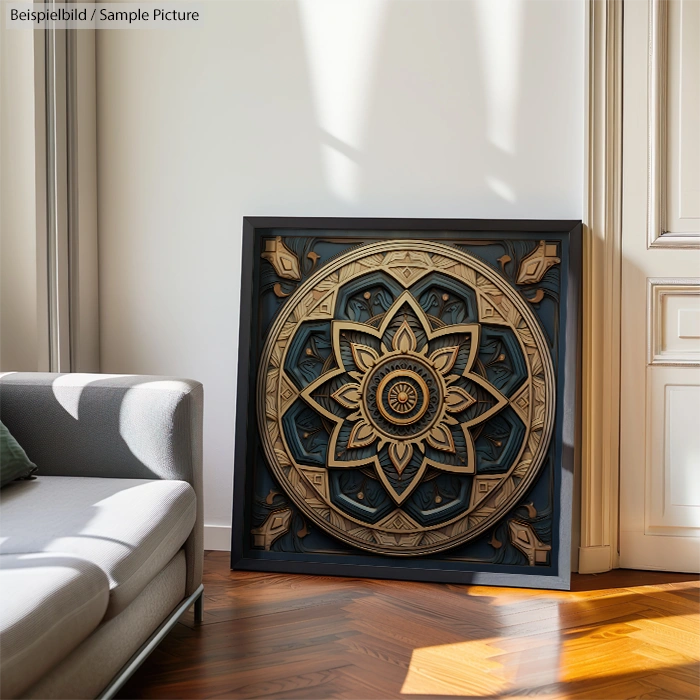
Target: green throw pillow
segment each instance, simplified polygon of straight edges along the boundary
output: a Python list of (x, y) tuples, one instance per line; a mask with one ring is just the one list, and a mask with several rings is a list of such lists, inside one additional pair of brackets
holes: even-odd
[(24, 450), (15, 439), (4, 424), (0, 421), (0, 488), (17, 479), (25, 479), (31, 477), (32, 474), (37, 471), (37, 467), (27, 456)]

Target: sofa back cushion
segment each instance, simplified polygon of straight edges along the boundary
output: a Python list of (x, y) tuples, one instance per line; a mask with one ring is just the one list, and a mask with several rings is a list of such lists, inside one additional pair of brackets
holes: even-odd
[(0, 421), (0, 488), (17, 479), (25, 479), (29, 477), (37, 471), (37, 467), (28, 457), (24, 450), (19, 444), (4, 424)]

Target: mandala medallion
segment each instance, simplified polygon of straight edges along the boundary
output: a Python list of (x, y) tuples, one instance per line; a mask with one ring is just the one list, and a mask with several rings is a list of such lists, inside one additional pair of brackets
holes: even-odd
[(430, 241), (393, 240), (360, 246), (329, 261), (290, 296), (271, 325), (260, 361), (257, 407), (261, 441), (266, 458), (283, 491), (311, 521), (335, 538), (362, 550), (397, 556), (416, 556), (452, 548), (476, 537), (500, 520), (533, 483), (547, 453), (553, 428), (555, 383), (550, 351), (543, 330), (522, 295), (489, 265), (459, 248)]

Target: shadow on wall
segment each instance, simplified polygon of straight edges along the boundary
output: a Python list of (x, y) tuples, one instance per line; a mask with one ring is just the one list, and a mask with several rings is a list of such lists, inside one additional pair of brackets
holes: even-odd
[[(297, 0), (317, 122), (324, 179), (329, 192), (350, 206), (385, 198), (406, 196), (406, 182), (396, 174), (411, 173), (411, 188), (417, 195), (440, 192), (440, 199), (457, 197), (464, 192), (485, 192), (501, 200), (500, 206), (537, 216), (542, 204), (537, 201), (524, 202), (520, 184), (531, 184), (531, 173), (543, 166), (543, 154), (552, 153), (553, 144), (566, 142), (572, 126), (557, 110), (552, 96), (564, 92), (569, 72), (566, 68), (568, 47), (564, 37), (554, 49), (560, 64), (553, 63), (552, 46), (542, 46), (538, 29), (553, 25), (554, 3), (519, 0), (479, 0), (456, 2), (372, 0), (348, 3), (321, 3), (316, 0)], [(567, 179), (565, 173), (551, 172), (550, 187), (542, 191), (550, 198)], [(551, 163), (553, 171), (563, 164)]]
[[(571, 42), (571, 4), (547, 0), (380, 0), (268, 2), (209, 3), (206, 27), (162, 33), (150, 51), (143, 47), (127, 57), (125, 36), (108, 36), (100, 41), (107, 50), (124, 42), (108, 71), (105, 105), (115, 109), (115, 129), (131, 134), (126, 156), (105, 159), (105, 168), (116, 168), (111, 177), (128, 180), (131, 149), (145, 180), (167, 197), (175, 211), (191, 217), (192, 195), (221, 196), (242, 202), (248, 213), (372, 213), (458, 215), (487, 216), (570, 216), (580, 211), (580, 191), (572, 213), (572, 189), (580, 189), (582, 120), (573, 124), (569, 83), (581, 60)], [(552, 203), (561, 198), (560, 210), (552, 213)], [(205, 177), (208, 187), (188, 180)], [(151, 124), (160, 114), (168, 123)], [(168, 264), (168, 250), (163, 250), (162, 264)]]

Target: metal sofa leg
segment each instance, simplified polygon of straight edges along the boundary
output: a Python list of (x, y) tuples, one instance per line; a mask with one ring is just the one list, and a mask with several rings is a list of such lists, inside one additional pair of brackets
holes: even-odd
[(97, 696), (97, 700), (109, 700), (114, 697), (119, 690), (153, 651), (184, 614), (195, 604), (195, 620), (201, 621), (203, 610), (203, 585), (200, 584), (196, 591), (181, 603), (179, 607), (169, 616), (125, 665), (105, 689)]
[(194, 620), (197, 624), (203, 622), (203, 591), (195, 601), (194, 606)]

